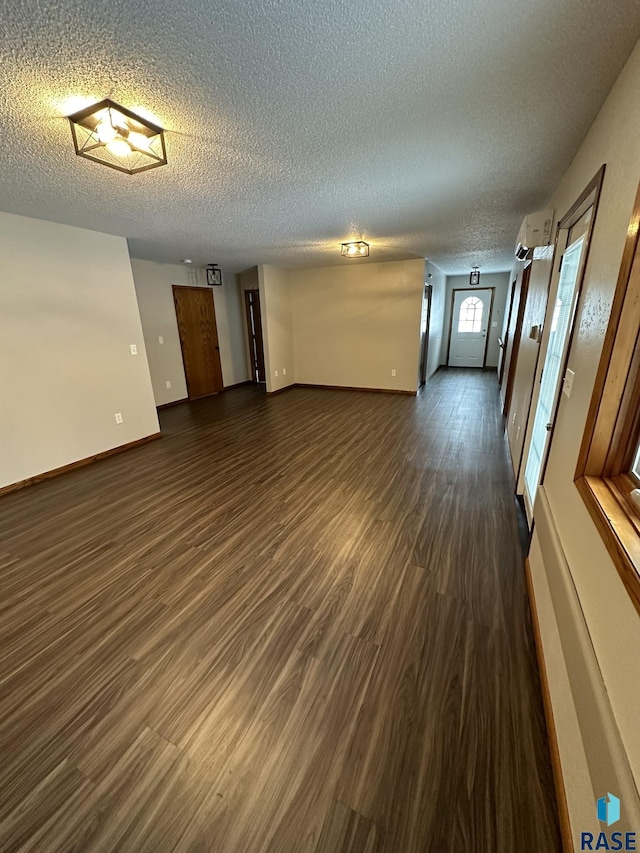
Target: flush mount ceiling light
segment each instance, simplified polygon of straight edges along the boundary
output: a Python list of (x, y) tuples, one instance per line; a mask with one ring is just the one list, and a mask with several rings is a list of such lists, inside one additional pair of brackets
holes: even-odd
[(355, 258), (356, 257), (365, 257), (369, 256), (369, 244), (363, 241), (354, 241), (352, 242), (346, 242), (341, 244), (341, 255), (347, 257)]
[(167, 161), (163, 129), (157, 125), (108, 99), (106, 99), (68, 116), (70, 123), (76, 154), (122, 172), (134, 174), (164, 165)]
[(478, 266), (474, 266), (472, 270), (471, 270), (469, 283), (472, 286), (478, 285), (480, 280), (480, 272)]

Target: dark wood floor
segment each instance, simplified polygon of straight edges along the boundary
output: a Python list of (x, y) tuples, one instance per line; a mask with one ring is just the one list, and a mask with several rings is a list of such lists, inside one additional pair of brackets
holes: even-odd
[(268, 400), (249, 387), (162, 412), (163, 440), (5, 497), (0, 502), (0, 850), (5, 851), (214, 851), (218, 853), (384, 851), (391, 853), (552, 853), (560, 849), (553, 788), (495, 376), (492, 372), (440, 371), (419, 398), (298, 388)]

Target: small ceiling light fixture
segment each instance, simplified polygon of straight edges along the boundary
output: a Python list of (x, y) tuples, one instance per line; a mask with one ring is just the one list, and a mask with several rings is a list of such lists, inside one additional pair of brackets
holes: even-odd
[(206, 276), (207, 284), (211, 286), (218, 286), (222, 285), (222, 274), (220, 268), (216, 264), (212, 263), (207, 265)]
[(70, 123), (76, 154), (122, 172), (134, 174), (164, 165), (167, 161), (163, 128), (108, 99), (106, 99), (68, 116)]
[(187, 258), (180, 261), (184, 264), (190, 265), (193, 264), (193, 260), (189, 258)]
[(473, 286), (478, 285), (480, 281), (480, 274), (479, 267), (475, 264), (470, 273), (469, 285)]
[(365, 257), (369, 256), (369, 244), (363, 241), (353, 241), (351, 242), (346, 242), (341, 244), (341, 255), (347, 257), (353, 258), (358, 257)]

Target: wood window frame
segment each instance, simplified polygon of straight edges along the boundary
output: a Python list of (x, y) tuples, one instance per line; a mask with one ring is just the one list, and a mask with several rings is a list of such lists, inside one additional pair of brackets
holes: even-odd
[(639, 485), (630, 470), (640, 436), (640, 186), (629, 225), (609, 321), (590, 405), (575, 475), (575, 483), (634, 604), (640, 615), (640, 514), (628, 495)]

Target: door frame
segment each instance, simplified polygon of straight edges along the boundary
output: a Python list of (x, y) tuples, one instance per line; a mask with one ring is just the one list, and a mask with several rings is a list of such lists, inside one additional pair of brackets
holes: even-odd
[[(531, 273), (531, 262), (530, 260), (525, 263), (522, 273), (517, 314), (513, 337), (508, 371), (506, 383), (503, 410), (503, 417), (507, 418), (509, 413), (516, 371), (524, 317)], [(508, 327), (507, 329), (507, 338), (505, 341), (505, 357), (508, 338)], [(512, 303), (510, 314), (510, 320), (512, 313), (513, 305)]]
[(509, 338), (509, 331), (516, 290), (517, 280), (517, 276), (511, 284), (509, 299), (509, 308), (507, 316), (506, 324), (504, 327), (504, 339), (502, 339), (502, 356), (498, 380), (499, 387), (501, 387), (504, 375), (508, 342)]
[(451, 299), (448, 340), (446, 362), (446, 366), (449, 367), (450, 349), (452, 333), (455, 298), (456, 293), (462, 291), (476, 292), (483, 290), (490, 290), (491, 292), (489, 315), (487, 323), (487, 332), (485, 340), (482, 369), (486, 368), (486, 360), (491, 327), (492, 314), (495, 296), (495, 286), (491, 287), (486, 287), (479, 286), (475, 287), (452, 288)]
[(428, 365), (429, 343), (430, 324), (431, 318), (432, 302), (433, 288), (431, 284), (425, 282), (423, 294), (423, 299), (427, 300), (427, 312), (425, 334), (422, 342), (421, 353), (419, 383), (418, 388), (426, 386)]
[[(251, 312), (249, 294), (257, 298), (258, 302), (258, 310), (257, 314), (259, 322), (259, 334), (254, 335), (256, 352), (256, 358), (257, 362), (256, 366), (258, 374), (258, 378), (255, 377), (255, 371), (252, 367), (252, 380), (253, 384), (259, 384), (266, 383), (266, 366), (264, 356), (264, 346), (259, 288), (249, 288), (243, 290), (245, 306), (245, 311), (247, 327), (247, 332), (250, 358), (252, 358)], [(260, 369), (261, 365), (264, 376), (264, 379), (259, 379)]]

